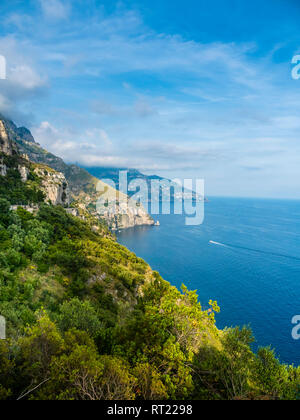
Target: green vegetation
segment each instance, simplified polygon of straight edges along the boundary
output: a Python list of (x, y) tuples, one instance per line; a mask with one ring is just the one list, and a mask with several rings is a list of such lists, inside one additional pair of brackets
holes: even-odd
[[(7, 172), (6, 176), (0, 176), (0, 197), (4, 197), (13, 205), (18, 205), (23, 204), (27, 205), (40, 203), (44, 201), (44, 195), (40, 188), (40, 180), (33, 171), (29, 163), (18, 156), (7, 156), (3, 154), (0, 154), (0, 160), (7, 168)], [(20, 173), (18, 169), (18, 165), (23, 165), (28, 168), (29, 174), (27, 183), (22, 182)]]
[(257, 355), (251, 351), (252, 335), (248, 328), (219, 331), (216, 327), (214, 313), (220, 311), (216, 302), (210, 302), (209, 310), (203, 310), (195, 292), (190, 292), (183, 286), (181, 292), (166, 282), (143, 261), (117, 243), (101, 224), (96, 232), (90, 228), (96, 221), (84, 221), (67, 214), (63, 208), (42, 204), (38, 213), (34, 216), (21, 208), (14, 212), (10, 211), (10, 203), (2, 197), (0, 204), (0, 312), (7, 320), (7, 341), (0, 341), (0, 399), (68, 399), (72, 400), (127, 399), (298, 399), (300, 387), (300, 369), (280, 364), (271, 349), (260, 349)]
[[(0, 400), (32, 399), (37, 400), (161, 399), (209, 399), (213, 400), (244, 399), (300, 399), (300, 368), (282, 365), (270, 348), (261, 348), (256, 355), (251, 349), (253, 335), (248, 328), (235, 328), (219, 331), (215, 324), (215, 313), (219, 311), (217, 303), (211, 301), (205, 311), (201, 306), (196, 293), (183, 286), (181, 292), (165, 281), (142, 260), (117, 243), (105, 225), (86, 210), (78, 208), (79, 217), (71, 216), (64, 208), (44, 204), (44, 195), (40, 189), (42, 180), (34, 171), (35, 165), (18, 155), (8, 156), (1, 154), (0, 161), (6, 176), (0, 176), (0, 313), (7, 321), (7, 340), (0, 340)], [(84, 189), (95, 189), (93, 182), (74, 166), (69, 169), (84, 183)], [(36, 204), (38, 210), (33, 214), (20, 207), (13, 211), (11, 205), (27, 205)], [(42, 173), (46, 176), (53, 170), (39, 164)], [(27, 181), (21, 179), (20, 166), (26, 171)], [(29, 140), (26, 145), (31, 146), (29, 134), (20, 129)], [(11, 122), (9, 130), (14, 133), (16, 129)], [(78, 193), (85, 197), (79, 184)]]

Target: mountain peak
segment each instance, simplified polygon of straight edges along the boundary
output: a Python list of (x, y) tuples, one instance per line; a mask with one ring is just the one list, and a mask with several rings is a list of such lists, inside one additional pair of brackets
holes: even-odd
[(30, 130), (29, 130), (25, 127), (20, 127), (18, 128), (17, 129), (17, 133), (23, 140), (31, 143), (35, 143), (34, 137), (33, 136)]
[(19, 127), (11, 120), (0, 114), (0, 120), (5, 126), (11, 138), (11, 140), (13, 140), (17, 142), (18, 137), (19, 138), (24, 141), (32, 143), (36, 143), (33, 136), (29, 129), (23, 126)]

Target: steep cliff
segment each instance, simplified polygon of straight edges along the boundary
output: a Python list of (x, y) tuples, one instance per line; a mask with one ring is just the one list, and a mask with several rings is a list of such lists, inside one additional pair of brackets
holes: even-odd
[(46, 200), (48, 200), (54, 205), (60, 205), (65, 206), (70, 203), (70, 194), (67, 181), (65, 177), (62, 173), (55, 171), (48, 167), (40, 165), (35, 165), (34, 173), (41, 179), (41, 190), (46, 194)]
[(10, 133), (6, 126), (5, 121), (4, 121), (0, 119), (0, 152), (5, 154), (9, 156), (15, 155), (18, 153), (16, 144), (14, 142), (10, 135)]
[(126, 203), (122, 209), (122, 205), (115, 211), (109, 211), (104, 217), (109, 221), (109, 225), (112, 230), (116, 230), (129, 228), (137, 226), (153, 226), (155, 223), (152, 217), (146, 212), (144, 208), (137, 208), (134, 206), (126, 206)]

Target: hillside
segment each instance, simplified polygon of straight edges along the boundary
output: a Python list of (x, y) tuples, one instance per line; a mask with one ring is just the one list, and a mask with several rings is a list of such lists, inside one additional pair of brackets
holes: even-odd
[(281, 365), (271, 349), (260, 349), (256, 355), (251, 351), (252, 333), (248, 328), (233, 328), (220, 331), (215, 324), (215, 315), (219, 310), (217, 303), (212, 301), (202, 307), (195, 292), (191, 292), (183, 285), (181, 292), (165, 281), (142, 260), (116, 242), (107, 228), (91, 215), (84, 220), (70, 214), (60, 205), (53, 205), (46, 195), (44, 182), (58, 173), (44, 165), (32, 163), (19, 155), (11, 136), (1, 128), (0, 220), (0, 315), (6, 318), (7, 340), (0, 340), (0, 400), (32, 399), (37, 400), (166, 400), (299, 399), (300, 368)]

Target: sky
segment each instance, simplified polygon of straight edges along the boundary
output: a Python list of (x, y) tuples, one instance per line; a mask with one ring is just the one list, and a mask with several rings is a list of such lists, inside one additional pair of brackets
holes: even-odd
[(0, 55), (7, 59), (7, 80), (0, 80), (0, 112), (32, 130), (37, 142), (69, 163), (78, 163), (86, 166), (127, 167), (170, 178), (201, 178), (205, 180), (207, 195), (278, 198), (300, 198), (300, 81), (292, 78), (292, 58), (300, 52), (300, 2), (296, 0), (150, 0), (129, 1), (67, 0), (0, 0)]

